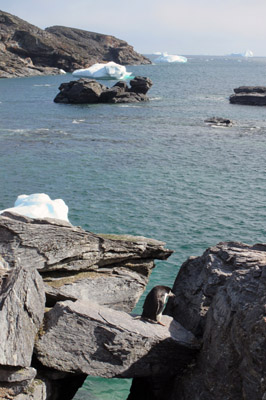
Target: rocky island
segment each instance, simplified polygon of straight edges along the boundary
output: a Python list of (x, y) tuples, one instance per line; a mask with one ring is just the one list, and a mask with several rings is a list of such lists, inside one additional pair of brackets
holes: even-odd
[(135, 236), (97, 235), (58, 219), (34, 219), (5, 211), (0, 217), (0, 339), (0, 398), (4, 400), (71, 400), (87, 375), (106, 377), (134, 378), (128, 400), (196, 400), (200, 397), (207, 400), (242, 399), (262, 400), (266, 399), (266, 268), (266, 244), (249, 245), (235, 242), (221, 243), (206, 250), (202, 256), (189, 258), (181, 267), (173, 287), (175, 298), (168, 302), (165, 314), (162, 318), (164, 326), (148, 322), (130, 314), (145, 288), (156, 259), (167, 259), (172, 253), (161, 241)]
[(128, 87), (127, 83), (120, 81), (110, 88), (107, 87), (93, 79), (82, 78), (77, 81), (73, 81), (61, 84), (59, 88), (60, 91), (55, 98), (53, 102), (68, 104), (84, 104), (107, 103), (127, 103), (148, 101), (148, 98), (146, 94), (152, 85), (152, 81), (148, 78), (138, 76), (128, 82), (130, 82), (130, 87)]
[(59, 74), (63, 71), (72, 73), (75, 69), (86, 68), (96, 63), (112, 61), (124, 65), (148, 64), (152, 63), (149, 59), (134, 51), (133, 47), (126, 42), (112, 36), (78, 29), (60, 26), (55, 26), (47, 28), (43, 30), (11, 14), (0, 10), (0, 78), (6, 78), (39, 75)]
[(242, 86), (234, 89), (234, 93), (230, 96), (229, 100), (231, 104), (249, 105), (256, 106), (266, 106), (266, 87), (262, 86)]

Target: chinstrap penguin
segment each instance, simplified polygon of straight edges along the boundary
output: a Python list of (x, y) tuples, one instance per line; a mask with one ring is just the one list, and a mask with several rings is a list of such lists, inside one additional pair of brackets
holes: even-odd
[(168, 298), (170, 297), (174, 297), (175, 296), (170, 287), (164, 286), (162, 286), (158, 285), (160, 286), (155, 286), (147, 295), (143, 305), (143, 311), (141, 317), (141, 318), (145, 319), (150, 320), (153, 322), (156, 322), (164, 326), (165, 325), (160, 322), (162, 316), (162, 312)]

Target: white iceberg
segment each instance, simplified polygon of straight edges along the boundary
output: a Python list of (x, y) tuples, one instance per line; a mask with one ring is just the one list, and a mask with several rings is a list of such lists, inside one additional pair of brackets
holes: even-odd
[(230, 56), (233, 57), (253, 57), (253, 52), (251, 50), (247, 50), (243, 53), (231, 53)]
[(51, 200), (51, 199), (47, 194), (41, 193), (27, 195), (23, 194), (18, 196), (15, 202), (14, 207), (10, 208), (0, 211), (0, 214), (6, 211), (14, 212), (15, 213), (32, 218), (54, 218), (62, 220), (69, 222), (68, 217), (68, 207), (62, 199)]
[(156, 63), (185, 63), (187, 62), (187, 58), (182, 56), (174, 55), (170, 55), (166, 52), (164, 52), (164, 53), (153, 61)]
[(73, 76), (90, 78), (104, 80), (123, 80), (132, 78), (132, 72), (127, 72), (126, 67), (115, 63), (116, 62), (109, 62), (107, 63), (99, 63), (95, 64), (88, 68), (75, 70), (72, 74)]
[(242, 55), (245, 57), (253, 57), (253, 52), (250, 50), (246, 50), (246, 52)]

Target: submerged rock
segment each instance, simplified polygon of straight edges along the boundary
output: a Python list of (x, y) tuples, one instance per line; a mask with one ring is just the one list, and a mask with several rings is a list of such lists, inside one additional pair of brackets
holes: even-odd
[(262, 86), (241, 86), (243, 87), (235, 88), (234, 90), (235, 94), (231, 95), (229, 99), (230, 103), (235, 104), (265, 106), (266, 104), (266, 87)]
[(118, 82), (109, 89), (95, 80), (84, 78), (82, 78), (77, 81), (72, 81), (67, 83), (63, 83), (59, 88), (60, 91), (55, 98), (53, 102), (60, 103), (85, 104), (104, 103), (126, 103), (146, 101), (149, 99), (146, 94), (152, 85), (152, 82), (149, 78), (136, 76), (134, 79), (130, 80), (130, 89), (125, 82)]
[(233, 125), (233, 121), (229, 119), (220, 117), (212, 117), (207, 119), (203, 122), (209, 123), (208, 124), (216, 126), (229, 127)]

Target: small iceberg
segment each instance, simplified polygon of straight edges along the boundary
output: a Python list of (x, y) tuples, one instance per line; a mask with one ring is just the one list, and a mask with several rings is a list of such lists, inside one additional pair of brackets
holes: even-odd
[(153, 61), (156, 63), (185, 63), (187, 62), (187, 58), (182, 56), (174, 55), (170, 55), (166, 52), (164, 52), (164, 53)]
[(124, 80), (133, 78), (131, 72), (127, 72), (126, 67), (115, 63), (116, 62), (110, 62), (106, 63), (99, 63), (95, 64), (88, 68), (75, 70), (72, 74), (73, 76), (90, 78), (102, 80)]
[(253, 52), (250, 50), (246, 50), (246, 52), (242, 55), (245, 57), (253, 57)]
[(233, 57), (253, 57), (254, 54), (253, 53), (251, 50), (247, 50), (243, 53), (231, 53), (230, 56)]
[(13, 212), (25, 216), (32, 218), (54, 218), (62, 220), (69, 222), (68, 217), (68, 207), (62, 199), (51, 200), (51, 199), (47, 194), (41, 193), (36, 194), (27, 195), (23, 194), (18, 196), (15, 202), (14, 207), (10, 208), (0, 211), (0, 215), (1, 214), (6, 211)]

